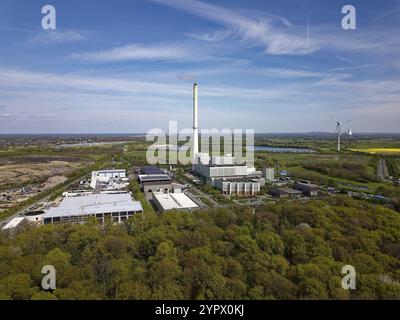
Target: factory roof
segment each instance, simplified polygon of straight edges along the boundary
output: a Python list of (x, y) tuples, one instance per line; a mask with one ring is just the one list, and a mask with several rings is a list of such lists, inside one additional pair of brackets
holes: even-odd
[(221, 180), (224, 182), (258, 182), (262, 179), (256, 176), (246, 176), (244, 177), (240, 176), (238, 177), (225, 177), (215, 180)]
[(97, 194), (64, 198), (58, 207), (51, 208), (45, 213), (44, 218), (72, 216), (76, 216), (96, 214), (118, 212), (142, 211), (142, 207), (139, 201), (134, 201), (129, 193), (124, 193), (120, 194)]
[(182, 193), (169, 193), (157, 192), (153, 192), (153, 196), (158, 202), (162, 207), (165, 210), (180, 209), (184, 209), (197, 208), (198, 206), (195, 202), (190, 199), (186, 194)]
[(319, 189), (318, 185), (313, 184), (309, 183), (307, 183), (297, 182), (295, 186), (295, 188), (300, 188), (304, 190), (311, 191), (315, 191), (319, 190)]
[(237, 167), (243, 167), (247, 165), (245, 164), (207, 164), (204, 166), (207, 166), (211, 168), (211, 167), (214, 168), (214, 167), (225, 168), (230, 167), (228, 168)]
[(165, 174), (165, 172), (159, 168), (154, 166), (144, 166), (140, 168), (140, 170), (141, 174), (145, 175), (154, 174)]
[(124, 169), (108, 169), (106, 170), (99, 170), (95, 172), (100, 173), (105, 173), (120, 172), (126, 172), (126, 170)]
[(166, 174), (152, 174), (148, 175), (139, 175), (138, 177), (141, 183), (142, 182), (146, 182), (163, 181), (171, 181), (171, 178)]
[(278, 188), (273, 190), (273, 193), (278, 194), (302, 194), (302, 192), (301, 191), (290, 188)]

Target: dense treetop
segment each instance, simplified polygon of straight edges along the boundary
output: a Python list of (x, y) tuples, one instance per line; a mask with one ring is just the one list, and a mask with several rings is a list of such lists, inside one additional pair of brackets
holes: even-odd
[[(97, 225), (94, 221), (83, 225), (49, 225), (34, 229), (26, 226), (14, 233), (0, 233), (0, 298), (5, 299), (400, 299), (400, 213), (379, 205), (375, 205), (345, 197), (335, 197), (330, 199), (308, 202), (283, 202), (259, 208), (255, 211), (242, 207), (189, 212), (169, 212), (162, 214), (149, 213), (137, 215), (123, 225)], [(51, 293), (40, 290), (42, 267), (47, 264), (54, 265), (57, 271), (57, 289)], [(357, 273), (357, 288), (349, 292), (341, 287), (341, 269), (346, 264), (354, 265)]]

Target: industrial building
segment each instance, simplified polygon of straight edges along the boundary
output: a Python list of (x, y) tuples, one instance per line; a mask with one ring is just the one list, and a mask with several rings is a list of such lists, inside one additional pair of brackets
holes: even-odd
[(143, 209), (139, 201), (134, 201), (129, 193), (121, 193), (117, 194), (96, 194), (64, 198), (58, 207), (51, 208), (43, 215), (43, 224), (58, 223), (81, 223), (90, 217), (94, 217), (103, 223), (108, 220), (116, 223), (120, 223), (137, 213), (143, 212)]
[(298, 198), (302, 196), (302, 191), (297, 190), (290, 188), (279, 188), (272, 190), (272, 192), (271, 192), (274, 197), (283, 198)]
[(23, 214), (24, 218), (28, 221), (34, 223), (40, 222), (44, 219), (43, 218), (45, 212), (41, 210), (39, 211), (31, 211)]
[(319, 187), (318, 186), (314, 184), (301, 182), (297, 182), (294, 187), (294, 189), (298, 190), (303, 192), (304, 195), (309, 196), (318, 196), (319, 191)]
[(128, 179), (126, 176), (126, 170), (122, 169), (112, 169), (108, 170), (93, 171), (92, 173), (90, 186), (92, 189), (105, 190), (103, 189), (111, 190), (122, 189), (128, 186)]
[(262, 172), (266, 182), (271, 182), (275, 181), (275, 172), (274, 168), (263, 168)]
[(152, 200), (154, 204), (160, 212), (164, 212), (170, 210), (190, 210), (200, 208), (189, 196), (179, 191), (174, 193), (169, 192), (165, 193), (166, 192), (152, 192), (153, 198)]
[(261, 188), (261, 184), (260, 179), (242, 178), (223, 178), (221, 179), (217, 179), (214, 181), (215, 187), (222, 191), (224, 194), (235, 195), (241, 195), (250, 196), (254, 195), (259, 192)]
[(249, 167), (245, 164), (235, 164), (235, 158), (230, 155), (224, 156), (211, 157), (207, 154), (203, 153), (198, 153), (197, 162), (193, 165), (194, 173), (202, 177), (206, 182), (227, 194), (246, 195), (253, 195), (260, 191), (260, 188), (265, 184), (265, 180), (262, 176), (262, 173), (253, 167)]
[(154, 175), (165, 174), (165, 171), (155, 166), (144, 166), (140, 168), (140, 174), (143, 175)]
[(229, 154), (222, 156), (211, 156), (206, 153), (199, 153), (198, 138), (198, 103), (197, 99), (198, 95), (197, 91), (198, 89), (197, 84), (194, 84), (193, 89), (193, 146), (192, 150), (193, 154), (192, 165), (192, 170), (195, 175), (201, 176), (204, 181), (213, 186), (228, 194), (247, 195), (253, 195), (261, 190), (259, 189), (265, 184), (265, 180), (262, 176), (262, 172), (258, 171), (253, 167), (249, 167), (245, 164), (237, 164), (235, 157)]
[(141, 167), (138, 177), (138, 181), (141, 187), (142, 192), (146, 193), (150, 193), (156, 191), (164, 191), (168, 190), (173, 191), (172, 181), (171, 177), (159, 168), (151, 166)]

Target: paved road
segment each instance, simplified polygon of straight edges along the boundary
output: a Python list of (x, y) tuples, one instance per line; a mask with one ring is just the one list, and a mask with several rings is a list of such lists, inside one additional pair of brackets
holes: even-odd
[(210, 202), (212, 203), (214, 207), (220, 207), (224, 206), (220, 204), (212, 198), (212, 197), (201, 190), (194, 185), (189, 183), (190, 189), (195, 191), (194, 196), (196, 196), (196, 193), (205, 198)]

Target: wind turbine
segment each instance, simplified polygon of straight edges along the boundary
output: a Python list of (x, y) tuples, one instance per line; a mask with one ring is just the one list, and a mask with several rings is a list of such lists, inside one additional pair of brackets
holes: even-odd
[(350, 120), (344, 121), (346, 122), (341, 122), (337, 120), (332, 116), (330, 117), (337, 123), (335, 133), (337, 136), (337, 151), (339, 152), (341, 149), (341, 144), (342, 126), (344, 124), (350, 122)]

